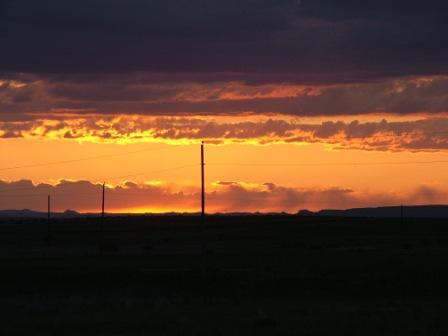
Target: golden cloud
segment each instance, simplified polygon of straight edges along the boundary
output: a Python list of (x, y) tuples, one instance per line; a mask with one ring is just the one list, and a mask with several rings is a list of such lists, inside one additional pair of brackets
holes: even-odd
[(279, 143), (291, 143), (295, 144), (318, 143), (327, 144), (335, 148), (392, 151), (438, 151), (448, 149), (448, 117), (422, 117), (418, 119), (388, 121), (382, 118), (360, 121), (356, 118), (337, 121), (325, 119), (320, 120), (279, 116), (203, 117), (157, 117), (120, 115), (107, 117), (95, 115), (81, 117), (68, 115), (64, 118), (37, 119), (25, 122), (0, 122), (0, 137), (4, 138), (19, 137), (35, 139), (65, 140), (75, 140), (81, 142), (131, 143), (142, 142), (159, 142), (173, 144), (189, 144), (204, 141), (215, 144), (232, 143), (264, 144)]

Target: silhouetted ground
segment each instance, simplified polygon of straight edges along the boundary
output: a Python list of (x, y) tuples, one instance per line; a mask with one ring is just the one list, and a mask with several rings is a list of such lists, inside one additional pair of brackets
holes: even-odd
[(201, 227), (199, 217), (150, 216), (142, 217), (108, 218), (103, 224), (103, 233), (98, 219), (79, 219), (54, 221), (49, 229), (45, 221), (35, 220), (0, 222), (0, 255), (1, 335), (302, 335), (447, 335), (448, 330), (448, 223), (444, 220), (387, 220), (312, 218), (289, 216), (213, 216)]

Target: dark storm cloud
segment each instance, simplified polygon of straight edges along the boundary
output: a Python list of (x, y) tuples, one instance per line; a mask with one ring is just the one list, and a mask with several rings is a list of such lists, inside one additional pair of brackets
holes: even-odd
[(322, 19), (331, 21), (342, 20), (365, 19), (380, 19), (386, 17), (395, 17), (418, 14), (419, 15), (425, 14), (428, 15), (437, 16), (441, 13), (437, 13), (436, 8), (448, 8), (445, 1), (441, 0), (412, 1), (406, 0), (366, 0), (362, 1), (352, 0), (306, 0), (301, 2), (302, 5), (300, 9), (302, 15), (309, 17)]
[(288, 81), (320, 83), (370, 80), (374, 78), (407, 75), (438, 74), (447, 72), (448, 45), (446, 41), (448, 26), (446, 1), (417, 1), (293, 0), (193, 0), (84, 0), (70, 1), (48, 0), (2, 0), (0, 8), (0, 42), (2, 46), (0, 71), (11, 72), (89, 73), (96, 72), (153, 72), (172, 75), (195, 74), (200, 78), (222, 80), (221, 74), (251, 83)]
[[(304, 116), (356, 115), (379, 112), (403, 114), (448, 112), (448, 79), (442, 75), (448, 72), (448, 4), (444, 1), (414, 1), (294, 0), (162, 0), (65, 0), (0, 0), (0, 121), (31, 121), (30, 113), (40, 114), (40, 118), (51, 113), (104, 114), (184, 115), (237, 115), (243, 113), (263, 114), (270, 113)], [(286, 85), (303, 87), (291, 88), (280, 87)]]
[[(276, 31), (286, 29), (295, 3), (290, 0), (249, 0), (215, 1), (205, 0), (197, 1), (175, 0), (168, 1), (118, 0), (59, 1), (55, 0), (34, 1), (17, 0), (5, 0), (1, 17), (2, 41), (10, 47), (3, 53), (3, 70), (42, 72), (141, 71), (185, 71), (189, 72), (214, 70), (221, 71), (237, 70), (222, 60), (227, 58), (226, 54), (243, 43), (256, 41)], [(240, 62), (232, 56), (228, 62), (235, 64)], [(219, 56), (216, 61), (211, 60)]]
[(35, 75), (22, 77), (12, 80), (0, 80), (0, 121), (13, 120), (24, 120), (23, 114), (33, 112), (42, 117), (52, 111), (85, 114), (92, 113), (105, 114), (142, 114), (151, 116), (164, 115), (234, 115), (244, 113), (264, 114), (273, 113), (297, 116), (322, 116), (355, 115), (379, 112), (401, 114), (430, 113), (434, 114), (448, 112), (448, 77), (438, 76), (430, 77), (408, 78), (369, 83), (325, 86), (301, 86), (284, 84), (258, 85), (248, 85), (238, 82), (212, 82), (206, 83), (186, 82), (161, 83), (152, 81), (150, 76), (92, 76), (90, 81), (75, 76), (72, 80), (56, 78), (42, 79)]

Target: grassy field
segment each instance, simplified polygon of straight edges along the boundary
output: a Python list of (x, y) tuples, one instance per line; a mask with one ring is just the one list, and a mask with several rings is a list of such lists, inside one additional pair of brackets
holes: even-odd
[(290, 216), (210, 216), (202, 227), (199, 218), (186, 216), (108, 217), (103, 224), (97, 219), (54, 220), (49, 227), (45, 221), (4, 221), (0, 223), (0, 255), (1, 335), (309, 335), (448, 335), (448, 222), (440, 220), (407, 220), (403, 223), (391, 220), (312, 218)]

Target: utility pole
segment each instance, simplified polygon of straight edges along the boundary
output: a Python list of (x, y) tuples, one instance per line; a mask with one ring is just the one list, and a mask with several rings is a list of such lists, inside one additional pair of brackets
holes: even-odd
[(105, 181), (102, 186), (102, 210), (101, 217), (104, 218), (105, 216)]
[(202, 220), (204, 223), (205, 215), (205, 173), (204, 150), (204, 142), (202, 142), (201, 145), (201, 212)]
[(51, 232), (51, 197), (52, 196), (48, 195), (47, 200), (47, 222), (48, 236), (50, 236)]
[(48, 195), (47, 202), (47, 219), (49, 223), (50, 220), (51, 204), (51, 199), (50, 195)]
[(105, 181), (102, 186), (102, 196), (101, 211), (100, 228), (101, 237), (102, 239), (103, 230), (105, 215)]
[(401, 205), (400, 210), (401, 223), (403, 226), (404, 222), (404, 207), (405, 206)]

